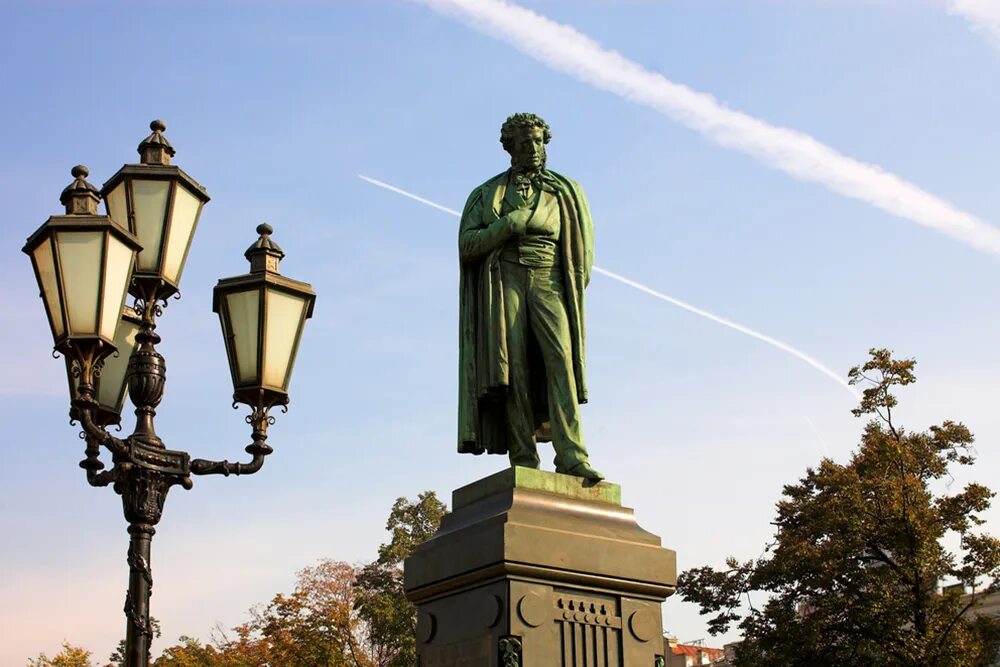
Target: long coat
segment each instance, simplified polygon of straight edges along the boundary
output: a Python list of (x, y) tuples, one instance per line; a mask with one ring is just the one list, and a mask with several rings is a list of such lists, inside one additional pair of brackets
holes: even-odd
[[(492, 178), (472, 191), (464, 208), (459, 230), (460, 284), (459, 415), (458, 452), (463, 453), (507, 453), (505, 396), (510, 381), (503, 297), (503, 277), (500, 252), (511, 233), (499, 218), (510, 174), (509, 170)], [(585, 360), (584, 290), (589, 283), (593, 261), (593, 223), (583, 191), (576, 182), (550, 170), (543, 170), (542, 189), (555, 195), (559, 204), (561, 227), (559, 241), (564, 279), (564, 292), (572, 342), (573, 366), (579, 403), (586, 403)], [(537, 440), (548, 440), (548, 416), (545, 377), (535, 378), (532, 400)]]

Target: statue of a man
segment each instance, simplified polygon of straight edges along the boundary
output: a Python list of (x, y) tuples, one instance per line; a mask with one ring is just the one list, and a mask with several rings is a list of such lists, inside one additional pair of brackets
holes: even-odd
[(546, 145), (552, 137), (548, 125), (535, 114), (520, 113), (510, 116), (502, 126), (500, 141), (511, 157), (511, 167), (473, 190), (463, 210), (459, 235), (461, 273), (460, 310), (459, 452), (508, 454), (512, 466), (540, 467), (536, 441), (553, 442), (556, 471), (596, 482), (604, 477), (590, 466), (582, 435), (579, 405), (587, 400), (585, 377), (584, 289), (589, 282), (593, 260), (592, 221), (583, 191), (576, 182), (546, 168)]

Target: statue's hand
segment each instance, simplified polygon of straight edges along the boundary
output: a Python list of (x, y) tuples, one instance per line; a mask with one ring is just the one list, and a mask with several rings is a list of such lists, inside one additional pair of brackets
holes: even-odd
[(532, 214), (531, 209), (517, 209), (507, 214), (503, 219), (513, 235), (522, 235), (526, 232), (527, 224)]

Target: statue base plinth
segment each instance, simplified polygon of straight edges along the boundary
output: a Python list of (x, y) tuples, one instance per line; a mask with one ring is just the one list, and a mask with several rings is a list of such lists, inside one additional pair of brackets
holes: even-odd
[(521, 467), (506, 470), (454, 491), (452, 511), (443, 518), (439, 531), (405, 561), (405, 594), (418, 607), (417, 646), (420, 667), (654, 667), (664, 654), (660, 605), (674, 591), (676, 580), (676, 552), (662, 547), (660, 538), (638, 527), (631, 510), (620, 505), (620, 487), (606, 482), (586, 488), (580, 478)]

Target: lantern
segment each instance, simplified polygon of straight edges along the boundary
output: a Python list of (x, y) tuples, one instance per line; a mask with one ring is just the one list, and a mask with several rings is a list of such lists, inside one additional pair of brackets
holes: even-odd
[(296, 354), (306, 319), (312, 315), (316, 295), (309, 285), (280, 275), (279, 263), (285, 254), (270, 237), (273, 231), (270, 225), (263, 224), (256, 227), (260, 238), (244, 253), (251, 265), (250, 274), (220, 280), (214, 290), (213, 311), (219, 314), (234, 387), (234, 400), (259, 409), (286, 404), (289, 384)]
[(105, 184), (101, 192), (105, 200), (107, 213), (118, 223), (126, 226), (137, 238), (143, 249), (137, 257), (131, 292), (142, 299), (165, 298), (178, 291), (181, 277), (202, 207), (210, 199), (203, 187), (178, 167), (169, 163), (175, 151), (163, 134), (166, 127), (162, 121), (156, 120), (149, 124), (152, 132), (138, 147), (141, 158), (140, 164), (126, 164)]
[(87, 366), (114, 351), (117, 331), (136, 254), (141, 248), (135, 237), (108, 217), (97, 215), (98, 194), (96, 188), (85, 180), (89, 172), (85, 166), (79, 165), (72, 170), (75, 181), (63, 191), (60, 199), (66, 208), (66, 215), (52, 216), (28, 240), (22, 251), (30, 256), (46, 309), (56, 350)]

